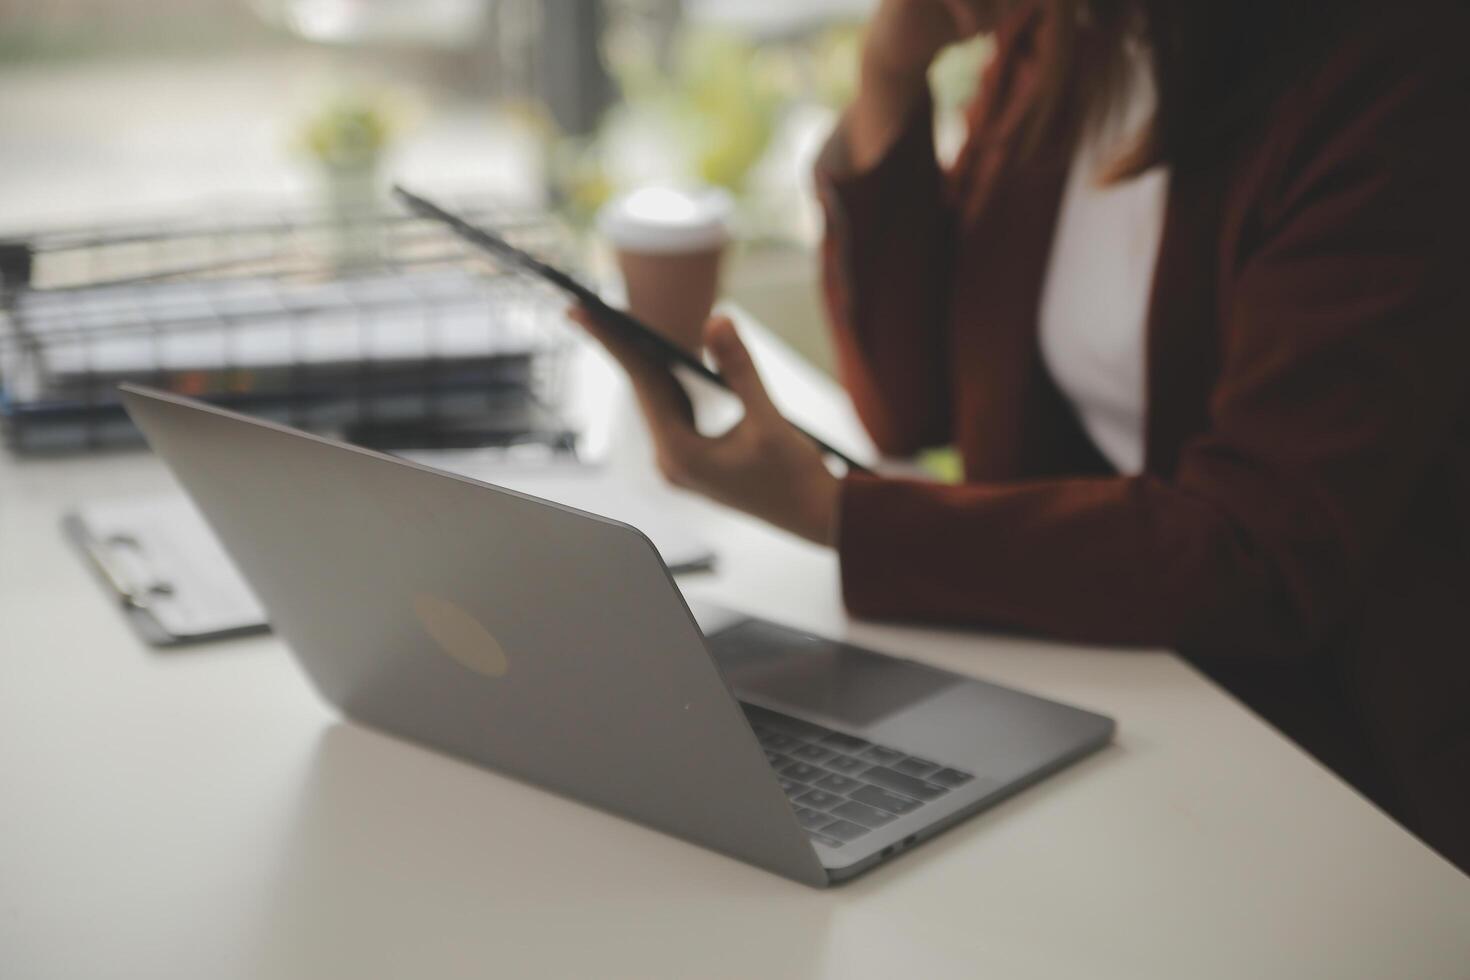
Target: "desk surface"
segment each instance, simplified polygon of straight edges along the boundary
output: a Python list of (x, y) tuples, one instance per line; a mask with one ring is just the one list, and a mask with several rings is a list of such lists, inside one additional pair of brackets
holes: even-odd
[[(153, 458), (141, 454), (52, 461), (0, 462), (0, 974), (7, 977), (718, 976), (741, 977), (1182, 977), (1463, 978), (1470, 974), (1470, 882), (1172, 654), (1087, 648), (975, 633), (851, 623), (841, 608), (834, 557), (753, 522), (687, 499), (678, 502), (720, 551), (719, 573), (685, 580), (689, 594), (1103, 711), (1120, 722), (1116, 745), (845, 887), (818, 892), (541, 791), (342, 722), (314, 696), (280, 644), (269, 636), (162, 654), (140, 644), (57, 532), (58, 516), (77, 500), (167, 488), (171, 480)], [(787, 398), (801, 390), (801, 416), (850, 444), (858, 436), (844, 399), (758, 330), (756, 354)]]

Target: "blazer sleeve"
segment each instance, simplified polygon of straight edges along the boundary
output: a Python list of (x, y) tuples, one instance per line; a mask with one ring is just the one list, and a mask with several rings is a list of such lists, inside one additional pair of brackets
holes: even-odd
[(1044, 22), (1042, 5), (1026, 0), (1003, 18), (993, 34), (993, 53), (966, 114), (968, 131), (965, 145), (950, 170), (941, 167), (935, 154), (932, 100), (926, 91), (911, 110), (893, 144), (877, 163), (860, 172), (849, 167), (843, 127), (838, 126), (816, 163), (816, 189), (826, 220), (821, 256), (822, 284), (840, 377), (874, 443), (887, 455), (902, 456), (952, 440), (948, 320), (959, 210), (986, 147), (1007, 141), (1018, 129), (1026, 100), (1017, 94), (1035, 82), (1035, 51)]
[(945, 182), (934, 149), (931, 100), (926, 94), (910, 112), (896, 141), (873, 167), (854, 173), (847, 165), (843, 127), (833, 134), (819, 160), (816, 172), (817, 189), (827, 224), (821, 252), (822, 285), (841, 379), (874, 443), (887, 455), (907, 455), (949, 439), (949, 397), (946, 388), (944, 317), (948, 294), (947, 271), (951, 265), (951, 216), (946, 199)]
[(1264, 657), (1310, 653), (1354, 601), (1432, 468), (1446, 464), (1462, 431), (1470, 360), (1470, 207), (1466, 190), (1470, 161), (1463, 122), (1470, 82), (1463, 67), (1434, 71), (1401, 63), (1338, 80), (1312, 102), (1279, 155), (1284, 161), (1261, 210), (1261, 228), (1224, 289), (1222, 374), (1212, 395), (1210, 428), (1184, 446), (1175, 474), (946, 486), (854, 476), (843, 481), (837, 537), (845, 601), (857, 615), (1006, 626), (1087, 642), (1165, 646), (1213, 656)]

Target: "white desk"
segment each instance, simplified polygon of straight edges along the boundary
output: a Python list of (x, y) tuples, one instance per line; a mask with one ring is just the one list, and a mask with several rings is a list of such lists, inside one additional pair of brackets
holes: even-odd
[[(686, 580), (687, 591), (771, 617), (1101, 710), (1120, 720), (1117, 745), (845, 887), (821, 893), (507, 779), (338, 721), (312, 694), (281, 646), (268, 636), (163, 654), (139, 643), (56, 530), (60, 513), (75, 500), (167, 487), (165, 471), (144, 454), (0, 465), (0, 977), (149, 977), (760, 977), (1437, 978), (1470, 977), (1470, 882), (1172, 655), (1082, 648), (986, 634), (894, 628), (848, 622), (840, 603), (834, 557), (737, 516), (700, 506), (702, 529), (721, 551), (718, 575)], [(814, 381), (802, 409), (853, 444), (852, 419), (840, 394)], [(787, 396), (804, 368), (763, 335), (757, 352)]]

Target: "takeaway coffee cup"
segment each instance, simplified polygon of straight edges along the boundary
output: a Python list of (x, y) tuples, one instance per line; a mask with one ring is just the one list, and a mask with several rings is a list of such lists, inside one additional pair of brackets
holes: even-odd
[(599, 214), (598, 228), (614, 250), (626, 286), (628, 309), (635, 316), (697, 356), (702, 347), (703, 327), (718, 294), (721, 260), (731, 237), (732, 199), (727, 192), (715, 188), (658, 186), (634, 190), (610, 201)]

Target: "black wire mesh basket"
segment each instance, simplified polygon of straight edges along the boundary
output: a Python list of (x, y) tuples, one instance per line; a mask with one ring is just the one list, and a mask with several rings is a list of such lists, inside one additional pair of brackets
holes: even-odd
[[(498, 266), (431, 222), (386, 210), (346, 217), (300, 212), (48, 231), (0, 238), (0, 422), (8, 446), (21, 453), (71, 452), (142, 443), (116, 397), (116, 384), (129, 380), (383, 449), (488, 446), (535, 442), (574, 452), (576, 435), (561, 421), (562, 377), (571, 339), (560, 297)], [(451, 206), (470, 220), (498, 228), (517, 244), (570, 269), (579, 267), (571, 233), (545, 215), (462, 199)]]

